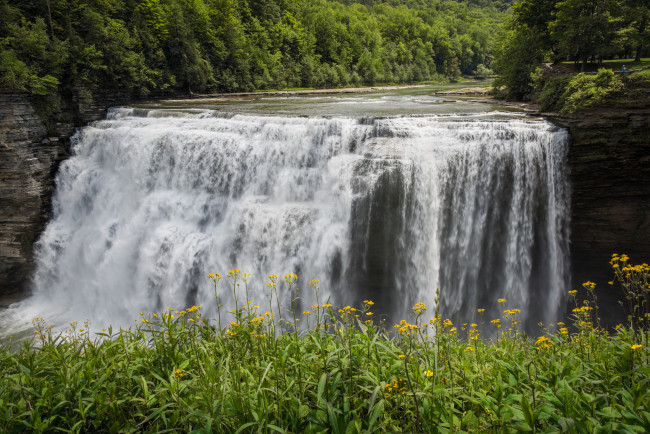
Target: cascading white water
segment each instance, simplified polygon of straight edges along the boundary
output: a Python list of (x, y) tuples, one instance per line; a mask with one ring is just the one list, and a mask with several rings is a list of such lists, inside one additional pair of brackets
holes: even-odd
[[(472, 321), (477, 307), (496, 308), (496, 298), (508, 298), (509, 306), (520, 308), (528, 326), (560, 316), (568, 277), (568, 191), (565, 165), (566, 133), (545, 122), (515, 115), (427, 116), (353, 119), (223, 115), (207, 110), (164, 111), (121, 108), (111, 110), (108, 119), (83, 129), (74, 139), (73, 156), (62, 164), (58, 175), (53, 217), (37, 244), (34, 296), (19, 307), (26, 317), (40, 316), (57, 323), (91, 317), (95, 325), (128, 325), (140, 313), (201, 304), (211, 318), (217, 310), (208, 274), (237, 268), (253, 274), (249, 296), (259, 304), (265, 303), (267, 274), (298, 273), (303, 307), (315, 302), (306, 282), (320, 278), (321, 301), (330, 296), (333, 304), (352, 304), (371, 297), (377, 304), (375, 308), (395, 319), (406, 318), (410, 307), (420, 300), (432, 305), (437, 286), (442, 290), (441, 308), (444, 315)], [(219, 286), (226, 306), (232, 305), (232, 295), (224, 281)]]

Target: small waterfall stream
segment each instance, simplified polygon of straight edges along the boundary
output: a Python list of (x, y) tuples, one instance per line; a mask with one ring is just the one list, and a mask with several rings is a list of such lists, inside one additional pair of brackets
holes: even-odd
[[(440, 313), (455, 320), (475, 321), (479, 306), (499, 315), (497, 298), (507, 298), (509, 307), (521, 309), (525, 330), (536, 330), (538, 321), (553, 322), (563, 313), (568, 278), (568, 237), (569, 193), (565, 161), (567, 133), (546, 122), (504, 113), (464, 115), (357, 118), (265, 116), (220, 113), (209, 110), (157, 110), (114, 108), (106, 119), (81, 130), (74, 139), (73, 156), (62, 164), (58, 175), (53, 217), (36, 246), (35, 295), (18, 306), (27, 317), (40, 316), (59, 323), (90, 318), (96, 326), (131, 324), (139, 312), (202, 305), (207, 317), (217, 315), (209, 273), (226, 271), (236, 267), (253, 275), (249, 296), (259, 304), (265, 303), (267, 274), (298, 273), (303, 307), (315, 302), (307, 284), (312, 279), (320, 279), (321, 297), (338, 306), (374, 299), (374, 310), (396, 320), (407, 318), (411, 306), (420, 300), (432, 306), (436, 288), (441, 288)], [(232, 295), (225, 282), (220, 283), (226, 307), (232, 304)], [(289, 296), (280, 289), (286, 305)]]

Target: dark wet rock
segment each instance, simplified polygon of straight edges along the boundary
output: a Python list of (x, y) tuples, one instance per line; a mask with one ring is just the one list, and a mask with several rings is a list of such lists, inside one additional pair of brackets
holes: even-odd
[(634, 263), (650, 262), (650, 99), (640, 103), (589, 109), (574, 115), (552, 117), (553, 121), (569, 129), (571, 137), (571, 145), (568, 158), (571, 172), (572, 196), (571, 251), (574, 289), (580, 289), (583, 282), (590, 281), (597, 283), (598, 301), (609, 325), (624, 321), (624, 313), (619, 304), (621, 297), (620, 289), (607, 285), (613, 276), (609, 261), (613, 253), (627, 253)]

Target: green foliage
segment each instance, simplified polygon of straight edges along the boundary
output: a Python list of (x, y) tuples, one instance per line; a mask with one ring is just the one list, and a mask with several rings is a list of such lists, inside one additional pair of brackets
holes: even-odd
[(566, 90), (572, 78), (572, 75), (563, 75), (556, 77), (554, 77), (546, 81), (537, 81), (538, 89), (542, 88), (538, 98), (540, 106), (540, 110), (546, 112), (560, 112), (564, 107), (566, 100)]
[[(454, 325), (435, 313), (427, 320), (427, 307), (421, 302), (412, 307), (412, 321), (402, 320), (389, 331), (373, 320), (372, 301), (367, 300), (357, 308), (347, 306), (337, 310), (318, 300), (318, 281), (309, 282), (318, 302), (301, 314), (297, 309), (297, 276), (290, 274), (281, 281), (269, 275), (266, 311), (248, 300), (247, 284), (251, 276), (236, 269), (228, 272), (226, 287), (220, 286), (221, 275), (212, 274), (218, 319), (203, 319), (200, 306), (157, 313), (142, 313), (134, 328), (91, 333), (89, 319), (82, 326), (73, 321), (64, 333), (57, 336), (41, 317), (35, 319), (34, 341), (13, 352), (0, 348), (0, 430), (5, 431), (125, 431), (202, 430), (218, 432), (377, 432), (500, 431), (647, 432), (650, 428), (649, 352), (647, 334), (620, 325), (613, 336), (599, 328), (595, 300), (576, 303), (571, 330), (561, 322), (547, 326), (535, 341), (517, 332), (519, 310), (498, 299), (501, 312), (486, 312), (480, 308), (481, 324)], [(221, 313), (221, 298), (224, 291), (233, 293), (236, 307), (228, 313)], [(281, 306), (276, 287), (283, 283), (291, 296), (288, 306)], [(583, 284), (588, 296), (593, 296), (594, 283)], [(647, 264), (638, 272), (647, 286)], [(624, 273), (616, 278), (624, 286), (631, 282)], [(480, 337), (481, 332), (495, 336), (490, 341)], [(627, 258), (617, 258), (611, 263), (626, 263)]]
[(635, 82), (650, 82), (650, 69), (645, 69), (645, 70), (637, 72), (634, 73), (630, 75), (630, 81)]
[(476, 69), (476, 71), (474, 75), (476, 78), (482, 79), (487, 78), (492, 75), (493, 75), (494, 72), (483, 64), (479, 64)]
[(497, 51), (497, 60), (493, 67), (504, 76), (502, 83), (507, 86), (511, 97), (520, 99), (531, 96), (533, 78), (531, 74), (542, 61), (555, 62), (567, 60), (582, 64), (582, 72), (589, 62), (598, 63), (600, 68), (603, 61), (614, 57), (627, 58), (634, 52), (637, 62), (643, 53), (648, 51), (650, 44), (650, 11), (645, 0), (519, 0), (513, 7), (512, 17), (508, 25), (509, 36), (500, 45)]
[(499, 86), (503, 85), (507, 86), (509, 97), (517, 100), (521, 100), (527, 97), (531, 92), (533, 88), (532, 78), (534, 73), (538, 68), (540, 63), (544, 57), (544, 51), (542, 46), (542, 42), (537, 34), (533, 33), (523, 32), (519, 28), (506, 32), (498, 43), (499, 51), (499, 55), (491, 65), (500, 75), (499, 79), (495, 81), (495, 86)]
[(621, 93), (624, 88), (623, 80), (611, 70), (602, 68), (596, 75), (589, 75), (582, 73), (574, 75), (562, 75), (545, 80), (538, 78), (537, 87), (540, 92), (538, 99), (541, 111), (553, 111), (565, 113), (573, 113), (596, 104), (602, 103)]
[(561, 111), (571, 113), (602, 102), (613, 95), (622, 90), (623, 86), (621, 79), (608, 69), (600, 69), (596, 75), (576, 74), (568, 83), (563, 96), (564, 102)]
[(38, 93), (57, 91), (74, 94), (81, 86), (92, 92), (99, 88), (131, 91), (141, 94), (170, 88), (187, 92), (239, 91), (271, 88), (364, 85), (417, 82), (474, 73), (479, 65), (491, 63), (495, 27), (505, 15), (503, 11), (509, 2), (435, 0), (431, 1), (340, 1), (330, 0), (300, 1), (270, 0), (165, 0), (111, 1), (66, 0), (37, 2), (0, 0), (2, 63), (0, 79), (3, 86)]

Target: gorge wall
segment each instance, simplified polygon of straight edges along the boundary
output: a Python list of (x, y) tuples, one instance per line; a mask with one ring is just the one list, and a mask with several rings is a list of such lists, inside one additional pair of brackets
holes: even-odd
[(0, 296), (7, 297), (25, 290), (25, 281), (32, 264), (32, 246), (48, 219), (57, 163), (65, 156), (64, 141), (56, 137), (48, 138), (46, 127), (24, 94), (3, 91), (0, 95), (0, 284)]
[(51, 215), (51, 198), (54, 187), (54, 177), (59, 163), (68, 156), (69, 139), (76, 127), (104, 117), (106, 108), (129, 100), (129, 95), (110, 93), (97, 95), (91, 99), (83, 89), (78, 89), (62, 100), (61, 110), (54, 116), (49, 131), (35, 109), (34, 101), (28, 94), (0, 89), (0, 306), (9, 304), (19, 298), (29, 289), (28, 277), (32, 269), (32, 247)]
[(568, 156), (572, 189), (571, 255), (572, 261), (573, 289), (580, 290), (583, 282), (591, 281), (596, 283), (598, 302), (605, 316), (604, 321), (611, 326), (624, 320), (625, 314), (619, 303), (621, 296), (620, 289), (607, 285), (614, 277), (609, 261), (613, 253), (628, 254), (632, 263), (650, 262), (650, 92), (640, 102), (593, 108), (572, 116), (550, 117), (556, 123), (569, 129), (571, 144)]

